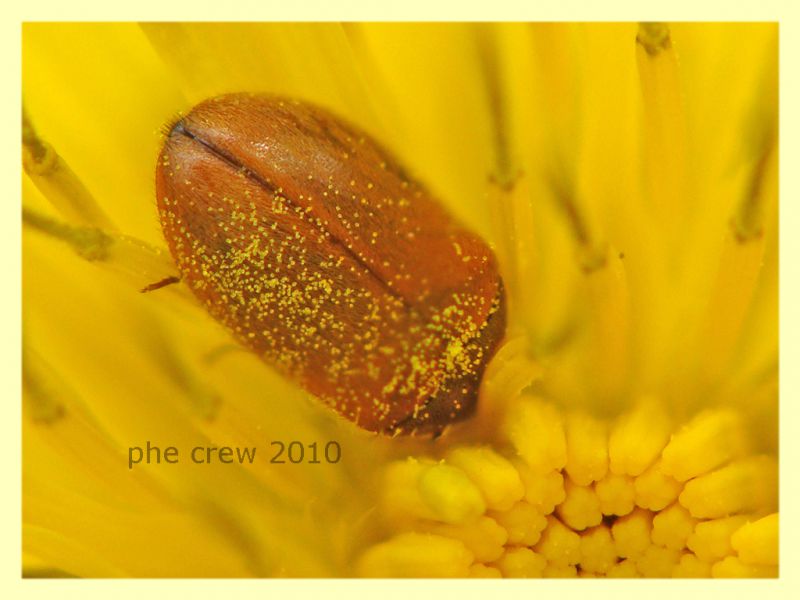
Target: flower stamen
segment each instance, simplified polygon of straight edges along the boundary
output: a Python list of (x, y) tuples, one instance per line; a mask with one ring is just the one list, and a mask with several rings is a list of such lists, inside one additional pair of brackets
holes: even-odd
[(117, 229), (78, 177), (50, 144), (39, 136), (27, 114), (23, 108), (22, 140), (23, 144), (23, 166), (26, 173), (41, 192), (63, 215), (81, 225), (112, 231)]
[[(175, 276), (174, 268), (165, 252), (140, 240), (93, 226), (72, 225), (45, 215), (23, 206), (23, 224), (33, 229), (70, 245), (81, 258), (108, 268), (112, 272), (120, 276), (138, 290), (154, 282)], [(171, 286), (169, 291), (186, 296), (186, 292), (179, 286)]]
[[(572, 412), (563, 417), (553, 404), (539, 397), (523, 394), (510, 408), (503, 432), (509, 445), (455, 447), (440, 461), (412, 458), (391, 465), (385, 474), (383, 514), (398, 535), (367, 550), (359, 561), (359, 573), (368, 576), (436, 576), (515, 577), (749, 577), (776, 576), (778, 563), (777, 464), (772, 456), (752, 456), (738, 417), (728, 409), (706, 410), (674, 433), (660, 401), (648, 397), (608, 424), (584, 413)], [(444, 553), (429, 564), (421, 564), (434, 550)], [(411, 546), (419, 551), (412, 565), (409, 555)]]

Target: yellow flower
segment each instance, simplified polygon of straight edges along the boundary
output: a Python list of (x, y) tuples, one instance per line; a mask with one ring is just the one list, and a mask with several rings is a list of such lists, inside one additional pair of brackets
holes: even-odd
[[(24, 296), (23, 548), (27, 575), (126, 576), (773, 576), (777, 575), (777, 222), (777, 26), (770, 24), (236, 24), (27, 24), (23, 30)], [(434, 440), (374, 438), (331, 414), (249, 354), (240, 352), (179, 285), (140, 295), (137, 291), (175, 273), (157, 226), (152, 183), (162, 124), (207, 96), (240, 90), (278, 93), (315, 102), (364, 127), (389, 146), (457, 216), (493, 243), (501, 263), (510, 309), (508, 338), (486, 373), (477, 417)], [(334, 441), (342, 448), (339, 462), (271, 463), (271, 457), (295, 440), (309, 453)], [(258, 448), (253, 464), (192, 463), (192, 447)], [(131, 448), (146, 448), (158, 445), (160, 464), (131, 461)], [(169, 445), (182, 459), (166, 462)]]

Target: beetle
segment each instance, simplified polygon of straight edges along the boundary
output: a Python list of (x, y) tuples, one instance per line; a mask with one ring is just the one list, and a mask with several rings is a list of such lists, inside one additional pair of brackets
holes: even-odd
[(493, 252), (481, 238), (457, 222), (423, 186), (409, 177), (394, 157), (370, 136), (321, 108), (300, 101), (268, 95), (236, 93), (203, 101), (169, 127), (156, 167), (157, 206), (164, 236), (183, 279), (203, 306), (244, 345), (360, 428), (385, 434), (434, 433), (475, 413), (481, 378), (505, 331), (506, 309), (503, 284)]

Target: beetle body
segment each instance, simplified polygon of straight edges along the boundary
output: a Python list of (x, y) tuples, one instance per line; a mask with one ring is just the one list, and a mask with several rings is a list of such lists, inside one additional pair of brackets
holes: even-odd
[(232, 331), (238, 340), (345, 417), (365, 429), (388, 434), (437, 431), (474, 413), (482, 373), (505, 332), (505, 301), (494, 255), (482, 240), (456, 222), (421, 185), (408, 178), (394, 159), (368, 136), (321, 109), (295, 101), (260, 95), (237, 94), (213, 98), (198, 105), (169, 130), (156, 169), (157, 202), (163, 232), (183, 279), (209, 312)]

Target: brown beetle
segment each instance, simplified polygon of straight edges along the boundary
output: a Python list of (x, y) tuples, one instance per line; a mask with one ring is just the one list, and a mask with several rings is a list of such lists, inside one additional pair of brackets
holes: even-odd
[(157, 199), (163, 233), (184, 280), (211, 314), (229, 328), (240, 342), (361, 428), (389, 434), (437, 431), (474, 413), (481, 377), (505, 330), (504, 290), (492, 251), (479, 237), (463, 228), (370, 137), (323, 110), (304, 103), (265, 95), (235, 94), (205, 100), (170, 128), (156, 168)]

